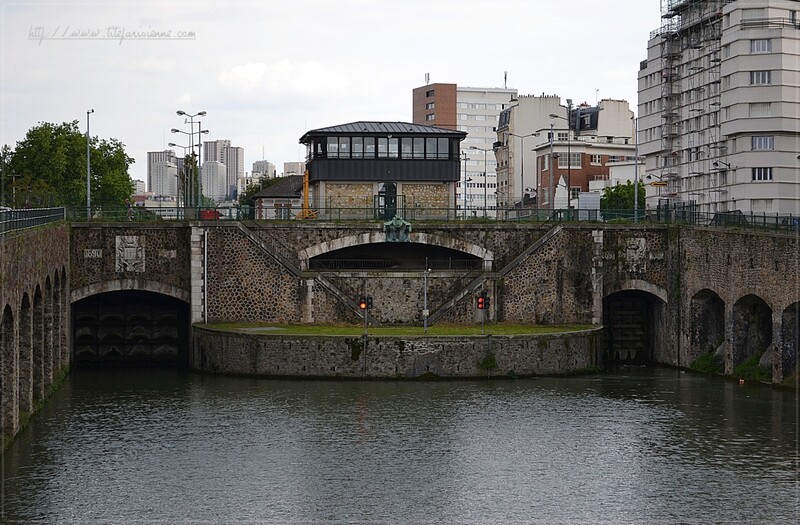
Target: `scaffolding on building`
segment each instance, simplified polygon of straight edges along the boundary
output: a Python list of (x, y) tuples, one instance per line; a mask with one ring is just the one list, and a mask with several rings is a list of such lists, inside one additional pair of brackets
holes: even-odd
[(661, 97), (662, 118), (661, 147), (661, 179), (667, 184), (665, 196), (674, 201), (685, 200), (682, 195), (703, 195), (707, 199), (711, 192), (720, 190), (724, 183), (724, 171), (717, 168), (728, 165), (725, 161), (727, 150), (721, 133), (720, 104), (721, 86), (720, 69), (721, 61), (722, 6), (735, 0), (661, 0), (662, 25), (658, 32), (662, 38), (661, 61), (662, 88)]

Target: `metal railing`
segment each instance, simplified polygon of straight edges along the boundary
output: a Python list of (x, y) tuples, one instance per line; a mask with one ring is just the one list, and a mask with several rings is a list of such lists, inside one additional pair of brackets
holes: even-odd
[[(674, 224), (717, 227), (728, 227), (796, 232), (800, 226), (800, 216), (789, 214), (775, 214), (733, 211), (727, 212), (699, 212), (697, 206), (689, 203), (676, 203), (656, 208), (640, 209), (636, 218), (632, 209), (614, 210), (582, 209), (558, 209), (518, 207), (490, 209), (474, 209), (419, 207), (408, 207), (397, 213), (405, 213), (402, 218), (411, 222), (440, 222), (470, 224), (522, 222), (554, 225), (573, 222), (611, 223)], [(294, 213), (288, 213), (281, 218), (257, 219), (256, 209), (246, 206), (212, 208), (152, 208), (132, 207), (108, 208), (92, 210), (92, 221), (132, 221), (137, 222), (160, 221), (253, 221), (257, 224), (299, 221)], [(382, 224), (387, 221), (382, 217), (377, 216), (373, 207), (353, 208), (316, 208), (317, 218), (307, 220), (338, 222), (358, 221)], [(86, 210), (82, 208), (67, 209), (67, 220), (86, 221)], [(300, 213), (299, 209), (289, 211)], [(24, 210), (31, 213), (37, 210)]]
[(62, 221), (66, 219), (66, 208), (42, 208), (22, 209), (0, 208), (0, 235), (10, 232), (33, 228), (42, 225)]

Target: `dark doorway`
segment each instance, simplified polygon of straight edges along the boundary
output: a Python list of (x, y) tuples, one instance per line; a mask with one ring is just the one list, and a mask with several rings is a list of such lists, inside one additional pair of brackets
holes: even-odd
[(73, 343), (76, 364), (153, 365), (188, 366), (189, 328), (189, 308), (187, 303), (161, 294), (143, 291), (120, 291), (100, 294), (78, 301), (72, 305)]
[(397, 187), (395, 183), (384, 183), (379, 190), (378, 195), (378, 211), (379, 217), (385, 220), (393, 219), (397, 212)]
[(654, 361), (654, 339), (656, 332), (654, 325), (656, 297), (650, 294), (638, 291), (622, 291), (605, 297), (603, 303), (603, 322), (604, 326), (603, 341), (603, 362), (608, 366), (616, 364), (646, 364)]

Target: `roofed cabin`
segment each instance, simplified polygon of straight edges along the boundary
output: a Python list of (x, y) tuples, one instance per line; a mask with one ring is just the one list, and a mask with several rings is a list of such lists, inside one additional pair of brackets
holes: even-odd
[(466, 132), (402, 122), (355, 122), (347, 124), (311, 130), (304, 134), (299, 141), (307, 147), (307, 168), (309, 172), (311, 207), (317, 210), (321, 218), (333, 219), (342, 218), (390, 219), (396, 215), (409, 219), (444, 219), (455, 215), (456, 184), (460, 179), (460, 143), (466, 136)]

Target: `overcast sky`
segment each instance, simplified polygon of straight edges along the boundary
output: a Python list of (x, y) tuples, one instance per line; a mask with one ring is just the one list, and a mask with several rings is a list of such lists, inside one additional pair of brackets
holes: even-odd
[(660, 0), (368, 0), (156, 1), (49, 2), (0, 0), (0, 143), (14, 145), (36, 123), (79, 120), (81, 131), (86, 130), (86, 111), (92, 107), (90, 134), (122, 141), (136, 162), (131, 169), (132, 178), (146, 181), (146, 152), (166, 149), (168, 142), (188, 144), (188, 136), (170, 133), (170, 128), (190, 129), (175, 111), (208, 112), (202, 121), (206, 140), (228, 139), (245, 149), (246, 172), (255, 160), (266, 158), (282, 170), (283, 162), (303, 159), (304, 151), (297, 141), (306, 130), (361, 120), (412, 121), (411, 90), (429, 81), (477, 87), (503, 87), (505, 71), (508, 75), (507, 86), (525, 94), (551, 94), (593, 104), (597, 98), (626, 99), (636, 111), (636, 78), (639, 62), (645, 58), (648, 34), (660, 25)]

